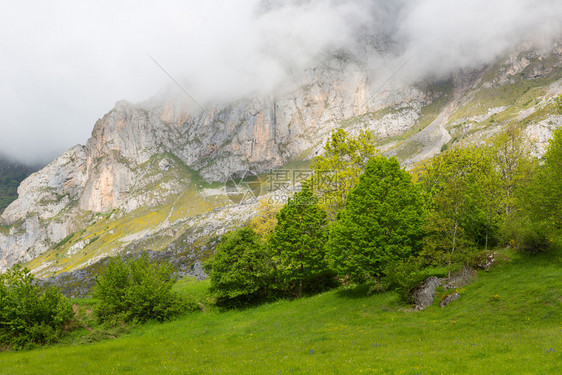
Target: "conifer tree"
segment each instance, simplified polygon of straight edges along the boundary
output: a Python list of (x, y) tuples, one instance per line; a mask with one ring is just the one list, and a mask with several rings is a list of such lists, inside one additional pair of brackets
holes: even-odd
[(316, 197), (307, 183), (303, 183), (302, 190), (294, 195), (281, 210), (277, 217), (278, 222), (270, 238), (270, 245), (275, 255), (277, 269), (283, 284), (293, 290), (298, 297), (302, 296), (303, 288), (312, 289), (318, 289), (318, 285), (313, 285), (323, 281), (329, 272), (327, 266), (327, 262), (325, 258), (326, 226), (327, 219), (325, 211), (318, 206)]

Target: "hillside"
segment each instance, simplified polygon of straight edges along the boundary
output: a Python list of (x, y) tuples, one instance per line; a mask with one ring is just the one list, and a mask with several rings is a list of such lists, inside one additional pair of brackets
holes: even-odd
[[(331, 130), (343, 128), (351, 134), (368, 129), (377, 138), (377, 146), (387, 155), (396, 155), (404, 167), (411, 168), (453, 145), (484, 142), (511, 123), (518, 122), (532, 143), (535, 155), (541, 155), (553, 129), (562, 126), (562, 44), (558, 43), (547, 51), (525, 44), (480, 69), (458, 71), (445, 78), (408, 83), (397, 81), (381, 86), (386, 76), (371, 77), (366, 66), (344, 54), (329, 55), (325, 60), (296, 78), (296, 89), (278, 96), (260, 96), (225, 104), (212, 104), (202, 111), (184, 108), (175, 102), (160, 98), (136, 104), (121, 102), (95, 124), (91, 137), (86, 144), (73, 147), (21, 184), (21, 196), (7, 208), (0, 218), (0, 270), (19, 262), (26, 262), (38, 276), (44, 277), (87, 267), (110, 255), (145, 250), (166, 251), (173, 257), (188, 254), (193, 267), (204, 254), (199, 248), (245, 222), (255, 214), (259, 200), (252, 191), (242, 202), (239, 191), (233, 193), (231, 187), (258, 185), (260, 194), (284, 195), (269, 189), (268, 171), (307, 171), (307, 161), (320, 152)], [(252, 183), (239, 180), (242, 176), (261, 176)]]
[[(171, 373), (194, 374), (210, 373), (233, 374), (298, 374), (419, 373), (428, 374), (457, 373), (518, 373), (553, 374), (562, 362), (562, 338), (560, 328), (562, 305), (562, 254), (559, 250), (552, 255), (526, 256), (506, 251), (499, 253), (504, 260), (488, 272), (481, 271), (473, 283), (459, 290), (461, 298), (442, 309), (438, 306), (440, 291), (433, 305), (424, 311), (416, 313), (399, 301), (398, 296), (391, 292), (366, 296), (366, 289), (341, 289), (293, 301), (281, 301), (253, 308), (224, 312), (213, 309), (193, 314), (172, 322), (142, 326), (120, 338), (79, 346), (68, 344), (25, 352), (9, 352), (0, 354), (0, 374), (86, 373)], [(182, 293), (194, 295), (209, 307), (205, 296), (209, 283), (205, 282), (183, 282), (179, 286)], [(88, 340), (79, 336), (90, 334), (84, 329), (74, 336), (77, 343)]]

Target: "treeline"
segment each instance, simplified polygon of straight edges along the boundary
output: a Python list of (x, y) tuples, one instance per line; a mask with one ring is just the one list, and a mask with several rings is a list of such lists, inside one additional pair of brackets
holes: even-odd
[(26, 178), (33, 172), (33, 168), (22, 166), (6, 160), (0, 155), (0, 215), (7, 206), (17, 198), (17, 189), (22, 181)]
[(217, 248), (215, 256), (205, 264), (211, 280), (211, 290), (218, 303), (227, 306), (236, 306), (287, 297), (298, 297), (343, 284), (369, 284), (376, 290), (395, 288), (407, 301), (412, 289), (431, 274), (442, 273), (450, 276), (451, 271), (476, 262), (493, 247), (506, 246), (525, 252), (544, 252), (558, 245), (562, 219), (562, 130), (555, 131), (543, 158), (539, 160), (531, 156), (528, 143), (519, 127), (514, 125), (484, 144), (446, 150), (411, 173), (404, 170), (396, 159), (382, 156), (375, 150), (373, 137), (365, 131), (354, 138), (341, 129), (334, 132), (326, 144), (324, 154), (313, 161), (314, 174), (283, 207), (262, 202), (259, 216), (248, 226), (226, 234)]

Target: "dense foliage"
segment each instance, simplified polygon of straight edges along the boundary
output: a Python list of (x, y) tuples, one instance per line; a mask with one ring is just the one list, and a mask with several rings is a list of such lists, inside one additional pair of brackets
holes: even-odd
[(53, 287), (42, 288), (33, 284), (33, 276), (28, 269), (16, 265), (0, 276), (0, 345), (19, 349), (56, 342), (62, 337), (65, 327), (73, 317), (72, 305), (68, 299)]
[(272, 203), (265, 199), (262, 199), (258, 208), (258, 215), (253, 218), (250, 221), (249, 227), (253, 229), (257, 234), (263, 238), (267, 238), (276, 226), (277, 222), (277, 215), (283, 206), (283, 205), (276, 203)]
[(278, 220), (269, 242), (276, 260), (276, 268), (283, 288), (292, 291), (293, 295), (301, 297), (304, 290), (321, 290), (324, 284), (329, 283), (331, 273), (328, 267), (325, 251), (327, 218), (325, 211), (318, 206), (318, 199), (313, 193), (308, 183), (304, 183), (301, 191), (295, 194), (281, 210), (277, 216)]
[(154, 263), (149, 261), (148, 255), (144, 254), (140, 257), (126, 261), (119, 257), (111, 259), (106, 268), (96, 279), (93, 295), (100, 300), (94, 309), (98, 318), (102, 322), (121, 320), (128, 322), (133, 321), (141, 322), (151, 320), (165, 320), (178, 315), (188, 309), (193, 308), (188, 306), (172, 291), (172, 287), (176, 280), (172, 276), (172, 269), (170, 265)]
[(319, 203), (321, 207), (327, 211), (329, 219), (333, 220), (339, 210), (343, 209), (347, 196), (363, 172), (368, 161), (378, 153), (374, 145), (374, 138), (370, 132), (361, 131), (357, 137), (353, 137), (342, 129), (337, 129), (331, 135), (324, 148), (324, 153), (314, 158), (312, 165), (314, 172), (312, 180), (313, 188), (320, 198)]
[(248, 228), (226, 235), (210, 267), (212, 287), (216, 297), (259, 300), (279, 295), (271, 292), (290, 291), (292, 296), (301, 297), (304, 291), (322, 290), (336, 273), (340, 281), (357, 283), (374, 282), (375, 288), (394, 287), (404, 300), (409, 300), (411, 290), (428, 276), (448, 274), (465, 265), (475, 264), (480, 254), (495, 246), (508, 246), (528, 252), (548, 251), (557, 241), (562, 230), (562, 130), (555, 131), (542, 163), (538, 163), (529, 155), (528, 141), (516, 123), (492, 139), (486, 147), (479, 145), (449, 148), (419, 169), (414, 182), (409, 173), (402, 169), (396, 159), (378, 156), (369, 133), (362, 133), (355, 139), (342, 130), (335, 131), (327, 142), (324, 155), (315, 158), (313, 177), (281, 210), (274, 221), (272, 210), (268, 209), (261, 226), (253, 222), (251, 227), (262, 228), (258, 234)]
[(267, 298), (274, 286), (273, 279), (273, 266), (270, 254), (267, 248), (253, 229), (246, 227), (223, 235), (220, 244), (217, 246), (215, 256), (204, 265), (211, 280), (211, 292), (219, 304), (234, 306), (248, 303)]
[(423, 237), (422, 226), (425, 216), (424, 204), (420, 190), (412, 181), (411, 176), (399, 166), (399, 162), (394, 158), (376, 157), (370, 160), (359, 182), (348, 196), (345, 208), (338, 215), (338, 219), (331, 227), (328, 247), (332, 265), (341, 277), (349, 277), (352, 281), (363, 282), (382, 276), (388, 264), (415, 254), (421, 250)]
[(528, 184), (518, 191), (518, 205), (520, 209), (513, 221), (515, 228), (511, 228), (516, 248), (530, 252), (543, 252), (549, 250), (560, 236), (562, 229), (562, 128), (554, 132), (544, 156), (543, 162), (537, 169), (534, 176)]
[(486, 191), (487, 179), (496, 180), (491, 163), (485, 152), (481, 148), (473, 147), (450, 149), (434, 158), (426, 170), (423, 181), (430, 198), (430, 212), (426, 226), (427, 235), (424, 256), (433, 264), (447, 263), (450, 271), (451, 264), (464, 261), (472, 248), (487, 242), (494, 221), (487, 216), (489, 200), (495, 197), (494, 193)]

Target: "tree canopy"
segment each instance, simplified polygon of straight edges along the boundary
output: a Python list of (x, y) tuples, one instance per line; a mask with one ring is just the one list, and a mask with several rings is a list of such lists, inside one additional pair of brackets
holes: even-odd
[(331, 226), (328, 247), (332, 265), (341, 277), (348, 276), (354, 281), (362, 282), (382, 276), (385, 268), (390, 262), (408, 257), (420, 251), (422, 244), (422, 226), (425, 215), (424, 204), (420, 190), (412, 181), (411, 176), (401, 168), (399, 162), (394, 158), (387, 158), (379, 156), (370, 160), (356, 187), (349, 194), (344, 210), (339, 213), (337, 221)]
[(270, 245), (275, 255), (277, 268), (284, 285), (295, 291), (298, 297), (302, 296), (303, 288), (307, 289), (314, 288), (315, 284), (323, 277), (329, 273), (325, 256), (325, 245), (327, 238), (326, 228), (327, 218), (326, 212), (317, 205), (318, 200), (307, 183), (304, 183), (301, 191), (295, 194), (281, 210), (277, 216), (278, 222), (270, 238)]
[(219, 303), (230, 305), (242, 304), (251, 302), (265, 295), (271, 279), (273, 269), (270, 255), (260, 238), (251, 228), (245, 227), (228, 233), (223, 236), (220, 243), (217, 247), (215, 255), (211, 260), (206, 263), (205, 267), (210, 277), (212, 295), (217, 298)]
[(314, 158), (312, 165), (314, 169), (313, 180), (313, 188), (320, 198), (319, 205), (326, 210), (329, 218), (334, 220), (338, 210), (343, 209), (348, 193), (358, 181), (360, 176), (363, 172), (368, 161), (378, 153), (374, 145), (374, 139), (371, 133), (362, 130), (357, 137), (353, 137), (342, 129), (337, 129), (332, 133), (325, 146), (323, 154)]

